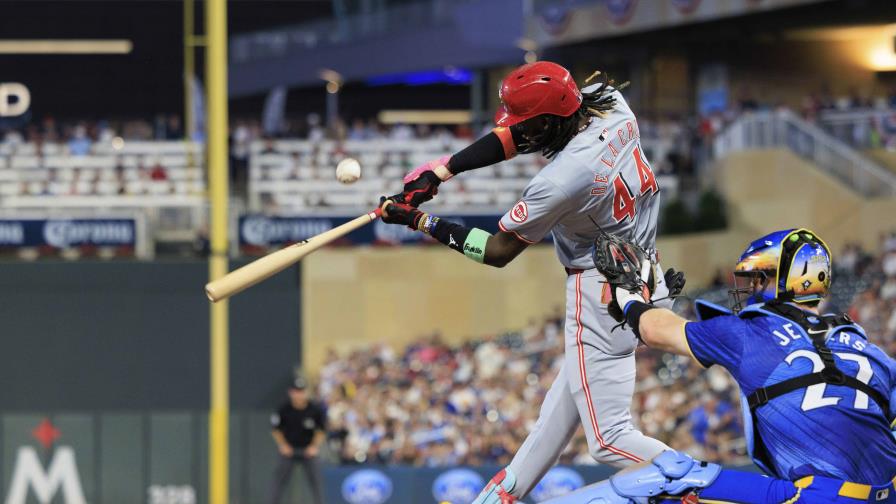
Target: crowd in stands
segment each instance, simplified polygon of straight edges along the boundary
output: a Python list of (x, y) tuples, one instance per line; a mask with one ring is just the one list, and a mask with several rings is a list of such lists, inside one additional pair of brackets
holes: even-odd
[(896, 356), (896, 232), (880, 237), (881, 254), (876, 255), (870, 254), (857, 244), (849, 244), (838, 258), (838, 273), (857, 276), (860, 280), (858, 292), (848, 309), (848, 314), (865, 328), (869, 340), (884, 349), (888, 355)]
[(699, 164), (705, 161), (707, 153), (698, 147), (707, 144), (742, 114), (785, 109), (790, 109), (808, 122), (815, 125), (849, 145), (859, 149), (896, 149), (896, 87), (888, 94), (863, 93), (854, 87), (844, 94), (834, 94), (824, 85), (819, 91), (805, 95), (796, 106), (785, 106), (781, 102), (758, 99), (757, 94), (747, 87), (735, 91), (730, 103), (725, 108), (712, 108), (697, 116), (693, 138), (696, 144), (694, 152)]
[(152, 121), (140, 119), (116, 120), (90, 120), (62, 121), (50, 116), (15, 127), (5, 127), (0, 124), (0, 143), (9, 144), (32, 143), (38, 145), (46, 143), (66, 145), (72, 155), (87, 155), (94, 143), (109, 143), (116, 137), (131, 141), (147, 141), (180, 140), (184, 139), (184, 129), (180, 116), (176, 114), (158, 116)]
[[(396, 351), (382, 344), (340, 356), (331, 351), (320, 374), (319, 397), (328, 405), (330, 449), (342, 464), (373, 463), (437, 466), (460, 464), (506, 465), (537, 419), (540, 405), (562, 362), (562, 318), (552, 318), (539, 323), (532, 322), (525, 329), (449, 346), (436, 334)], [(685, 358), (641, 347), (637, 351), (637, 379), (632, 411), (635, 424), (648, 435), (702, 459), (731, 464), (748, 464), (737, 385), (719, 365), (706, 370)], [(870, 341), (896, 356), (896, 232), (882, 237), (880, 255), (868, 254), (858, 244), (850, 244), (835, 258), (835, 286), (851, 295), (844, 305), (821, 308), (847, 312), (866, 329)], [(593, 464), (581, 427), (561, 457), (565, 464)], [(729, 273), (720, 273), (717, 288), (721, 294), (730, 286)], [(681, 311), (692, 317), (691, 306), (679, 300)]]
[[(303, 117), (294, 117), (284, 120), (273, 131), (264, 129), (261, 121), (255, 118), (238, 118), (232, 121), (230, 129), (232, 159), (238, 163), (245, 161), (251, 153), (251, 143), (274, 139), (301, 139), (315, 142), (330, 140), (337, 142), (375, 140), (452, 139), (470, 140), (489, 129), (476, 131), (468, 124), (450, 126), (412, 125), (401, 124), (387, 125), (372, 119), (354, 118), (350, 120), (336, 119), (327, 125), (316, 112)], [(40, 152), (42, 144), (57, 144), (68, 154), (77, 156), (91, 154), (96, 144), (106, 144), (116, 141), (159, 141), (182, 140), (185, 136), (185, 128), (179, 115), (158, 115), (154, 120), (94, 120), (58, 121), (51, 116), (15, 127), (0, 125), (0, 145), (6, 145), (7, 149), (22, 144), (34, 144)], [(643, 137), (663, 139), (677, 144), (674, 156), (653, 160), (661, 174), (688, 168), (686, 159), (681, 159), (691, 140), (688, 133), (698, 125), (676, 120), (650, 121), (642, 118), (640, 126)]]
[[(273, 127), (255, 118), (237, 118), (232, 121), (230, 131), (231, 168), (237, 194), (245, 194), (250, 173), (250, 159), (256, 155), (275, 152), (273, 140), (300, 139), (315, 143), (328, 143), (330, 151), (290, 160), (295, 166), (286, 177), (290, 180), (332, 178), (332, 168), (341, 157), (355, 154), (340, 147), (345, 143), (370, 142), (393, 142), (396, 146), (407, 140), (436, 140), (448, 145), (454, 142), (465, 143), (487, 130), (475, 130), (468, 125), (440, 126), (395, 124), (385, 125), (373, 119), (355, 118), (326, 121), (318, 114), (312, 113), (305, 116), (289, 116)], [(136, 141), (182, 140), (186, 128), (177, 114), (156, 116), (152, 121), (142, 120), (111, 121), (107, 120), (65, 122), (46, 117), (17, 128), (0, 128), (0, 168), (12, 166), (13, 162), (2, 158), (14, 151), (17, 145), (32, 144), (37, 154), (45, 151), (74, 156), (88, 156), (97, 152), (99, 146), (124, 144)], [(684, 177), (694, 176), (712, 157), (712, 140), (724, 127), (743, 113), (777, 108), (775, 104), (762, 102), (745, 90), (738, 90), (729, 108), (688, 118), (672, 117), (657, 118), (643, 115), (638, 120), (645, 152), (657, 174)], [(823, 90), (805, 97), (799, 111), (804, 118), (819, 125), (842, 140), (861, 148), (896, 148), (896, 93), (886, 96), (866, 96), (854, 90), (840, 97)], [(94, 179), (88, 172), (86, 182), (69, 186), (55, 184), (49, 171), (43, 178), (44, 184), (21, 185), (17, 190), (19, 194), (136, 194), (180, 193), (184, 190), (172, 184), (129, 184), (110, 173)], [(155, 159), (144, 159), (137, 163), (140, 169), (134, 179), (156, 181), (166, 178), (169, 167)], [(378, 165), (404, 168), (414, 160), (400, 159), (401, 151), (393, 154), (394, 163), (387, 159)], [(855, 118), (831, 119), (832, 114), (859, 113)], [(316, 200), (305, 206), (327, 206), (325, 202)], [(530, 164), (539, 168), (545, 161), (539, 160)], [(302, 175), (314, 172), (310, 178)], [(8, 189), (4, 194), (16, 192)]]
[[(372, 463), (442, 466), (458, 464), (506, 465), (536, 420), (542, 400), (557, 373), (562, 360), (562, 320), (556, 318), (529, 325), (526, 329), (453, 346), (432, 335), (397, 352), (383, 345), (339, 357), (332, 351), (320, 375), (319, 396), (328, 406), (330, 448), (341, 464)], [(736, 387), (724, 372), (716, 369), (704, 370), (682, 358), (643, 348), (638, 350), (638, 381), (632, 413), (645, 433), (698, 456), (728, 463), (744, 463), (745, 457)], [(581, 427), (561, 457), (562, 464), (594, 464)]]
[(896, 95), (896, 91), (888, 95), (870, 96), (859, 93), (855, 88), (846, 95), (835, 97), (824, 91), (805, 97), (800, 110), (804, 118), (815, 123), (844, 142), (861, 149), (896, 149)]
[[(273, 125), (265, 125), (257, 118), (237, 118), (230, 122), (232, 157), (238, 162), (250, 155), (249, 147), (253, 141), (277, 138), (347, 141), (386, 139), (403, 140), (426, 138), (450, 138), (471, 139), (481, 133), (466, 125), (448, 127), (421, 125), (385, 125), (374, 119), (355, 118), (326, 121), (319, 114), (311, 113), (304, 116), (290, 116)], [(152, 119), (59, 121), (50, 116), (15, 127), (0, 126), (0, 143), (8, 144), (27, 143), (59, 143), (65, 145), (70, 153), (76, 155), (88, 154), (92, 144), (109, 142), (118, 137), (126, 141), (181, 140), (185, 135), (185, 126), (178, 114), (160, 114)], [(702, 142), (719, 132), (725, 125), (742, 113), (777, 108), (778, 104), (760, 100), (746, 87), (735, 91), (728, 107), (691, 118), (655, 118), (642, 114), (639, 120), (643, 137), (667, 139), (677, 145), (671, 156), (653, 160), (654, 164), (663, 165), (654, 168), (662, 173), (688, 172)], [(896, 110), (896, 89), (889, 94), (871, 95), (853, 88), (844, 94), (835, 94), (823, 85), (819, 91), (806, 95), (798, 108), (802, 117), (812, 122), (823, 121), (826, 114), (834, 112), (880, 112), (855, 132), (856, 141), (886, 146), (896, 132), (896, 118), (890, 111)]]

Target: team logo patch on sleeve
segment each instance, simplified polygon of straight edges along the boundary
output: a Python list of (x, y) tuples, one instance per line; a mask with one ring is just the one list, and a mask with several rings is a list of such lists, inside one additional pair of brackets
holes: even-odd
[(526, 221), (528, 217), (528, 209), (527, 204), (523, 201), (519, 201), (512, 209), (510, 212), (510, 216), (511, 220), (517, 223), (522, 223)]

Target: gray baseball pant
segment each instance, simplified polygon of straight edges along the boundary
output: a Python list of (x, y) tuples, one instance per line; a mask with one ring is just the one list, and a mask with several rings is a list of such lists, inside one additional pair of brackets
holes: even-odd
[(306, 475), (311, 492), (314, 504), (323, 504), (322, 492), (322, 479), (319, 465), (316, 457), (306, 457), (302, 456), (288, 457), (278, 456), (279, 460), (275, 472), (270, 491), (270, 504), (280, 504), (281, 498), (288, 485), (294, 466), (301, 466)]
[[(543, 401), (537, 422), (509, 465), (517, 479), (512, 494), (519, 498), (525, 497), (556, 461), (569, 442), (580, 423), (584, 428), (590, 453), (596, 461), (620, 468), (651, 458), (670, 448), (663, 443), (644, 435), (633, 426), (630, 410), (636, 375), (634, 351), (638, 340), (630, 329), (612, 328), (619, 324), (606, 312), (609, 293), (603, 278), (595, 269), (567, 276), (567, 303), (564, 334), (564, 363)], [(661, 276), (653, 298), (665, 297), (668, 292)]]

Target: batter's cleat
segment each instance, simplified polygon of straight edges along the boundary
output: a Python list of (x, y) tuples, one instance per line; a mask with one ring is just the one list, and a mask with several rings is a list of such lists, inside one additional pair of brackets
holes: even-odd
[(509, 468), (505, 468), (496, 474), (485, 487), (476, 499), (472, 504), (513, 504), (517, 502), (517, 498), (510, 494), (514, 487), (516, 482), (516, 477)]

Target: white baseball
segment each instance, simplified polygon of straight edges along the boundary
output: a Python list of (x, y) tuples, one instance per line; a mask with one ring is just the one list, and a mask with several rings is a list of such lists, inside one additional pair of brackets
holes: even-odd
[(345, 158), (338, 163), (336, 169), (336, 176), (337, 180), (344, 184), (349, 184), (353, 183), (359, 179), (361, 175), (361, 167), (358, 161), (353, 158)]

